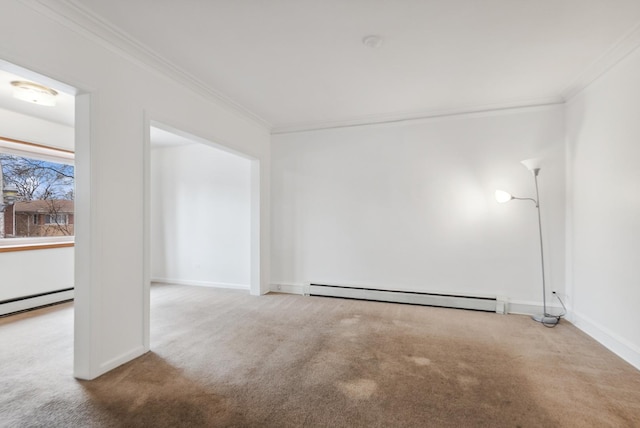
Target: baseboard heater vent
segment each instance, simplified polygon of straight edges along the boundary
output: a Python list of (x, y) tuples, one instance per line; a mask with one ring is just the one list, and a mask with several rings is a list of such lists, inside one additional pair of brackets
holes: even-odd
[(501, 306), (496, 297), (486, 297), (428, 293), (412, 291), (405, 291), (387, 290), (347, 286), (320, 284), (311, 283), (308, 287), (307, 295), (363, 300), (431, 306), (474, 310), (492, 312), (500, 312)]
[(38, 308), (73, 300), (74, 296), (74, 288), (63, 289), (36, 294), (0, 301), (0, 317)]

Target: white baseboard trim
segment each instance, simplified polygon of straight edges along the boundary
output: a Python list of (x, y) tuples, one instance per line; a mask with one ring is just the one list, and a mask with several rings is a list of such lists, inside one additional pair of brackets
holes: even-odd
[(151, 283), (171, 284), (180, 285), (197, 286), (219, 288), (236, 289), (249, 290), (250, 288), (249, 284), (226, 283), (206, 281), (188, 280), (165, 278), (151, 278)]
[(14, 313), (36, 308), (74, 299), (74, 290), (67, 290), (59, 292), (27, 298), (20, 300), (3, 303), (0, 304), (0, 316)]
[(90, 380), (94, 379), (136, 358), (141, 356), (147, 352), (142, 345), (128, 352), (126, 352), (104, 363), (100, 364), (98, 373), (95, 374)]
[[(543, 311), (543, 307), (540, 303), (529, 301), (509, 300), (507, 297), (497, 296), (498, 304), (502, 303), (504, 306), (504, 313), (512, 314), (530, 315), (541, 314)], [(292, 283), (278, 282), (270, 284), (269, 292), (290, 294), (305, 295), (309, 292), (309, 283)], [(556, 314), (562, 313), (563, 309), (561, 306), (551, 305), (547, 305), (547, 311)], [(499, 313), (503, 313), (502, 311), (496, 311)]]
[(305, 294), (305, 289), (307, 286), (303, 284), (272, 283), (269, 288), (269, 292), (280, 293), (292, 294), (303, 295)]
[[(535, 302), (525, 301), (510, 301), (507, 297), (499, 296), (497, 298), (499, 304), (504, 303), (505, 313), (529, 315), (539, 314), (543, 312), (543, 308), (541, 304)], [(279, 282), (270, 284), (269, 292), (302, 295), (308, 294), (309, 284)], [(562, 307), (553, 305), (547, 305), (547, 309), (554, 313), (562, 313)]]
[(591, 320), (587, 317), (574, 311), (572, 313), (572, 321), (575, 326), (590, 336), (617, 355), (635, 367), (640, 371), (640, 347), (630, 342), (603, 326)]
[[(508, 306), (507, 313), (512, 314), (527, 315), (531, 315), (542, 314), (544, 310), (543, 305), (537, 302), (528, 301), (510, 300), (508, 302)], [(563, 308), (561, 306), (551, 305), (547, 304), (547, 312), (550, 312), (552, 314), (560, 314), (563, 312)]]

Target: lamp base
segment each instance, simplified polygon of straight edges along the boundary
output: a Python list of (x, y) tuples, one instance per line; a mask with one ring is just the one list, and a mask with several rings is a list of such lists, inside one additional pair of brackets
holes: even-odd
[(547, 325), (555, 325), (559, 322), (559, 318), (555, 316), (546, 315), (540, 314), (536, 315), (533, 315), (532, 318), (534, 321)]

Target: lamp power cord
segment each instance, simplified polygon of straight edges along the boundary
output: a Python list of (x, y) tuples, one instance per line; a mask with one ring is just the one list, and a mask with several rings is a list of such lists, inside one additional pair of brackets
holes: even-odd
[(557, 298), (561, 305), (563, 309), (562, 313), (558, 315), (545, 314), (545, 316), (556, 318), (556, 322), (552, 323), (546, 323), (543, 321), (542, 323), (545, 327), (550, 328), (554, 328), (559, 323), (560, 319), (564, 317), (567, 313), (567, 310), (565, 304), (556, 292), (557, 291), (552, 291), (552, 294)]

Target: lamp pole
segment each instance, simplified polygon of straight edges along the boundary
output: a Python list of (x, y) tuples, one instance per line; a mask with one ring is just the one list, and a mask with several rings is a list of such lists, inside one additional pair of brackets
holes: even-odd
[(538, 218), (541, 264), (542, 284), (543, 306), (543, 314), (540, 316), (535, 315), (533, 319), (539, 322), (556, 324), (558, 320), (554, 317), (549, 317), (546, 306), (546, 285), (545, 274), (544, 253), (543, 240), (541, 216), (539, 192), (538, 182), (537, 178), (540, 170), (538, 167), (532, 170), (534, 178), (536, 194), (536, 206)]
[(534, 179), (536, 193), (535, 198), (524, 198), (516, 197), (506, 192), (500, 190), (496, 191), (496, 201), (503, 203), (513, 199), (518, 200), (528, 200), (533, 201), (537, 210), (540, 250), (541, 263), (542, 285), (543, 307), (543, 313), (539, 315), (533, 315), (532, 319), (546, 326), (554, 326), (558, 323), (561, 316), (555, 316), (548, 313), (546, 305), (546, 280), (545, 275), (544, 252), (542, 227), (538, 180), (540, 169), (537, 165), (533, 166), (531, 162), (539, 160), (522, 161), (522, 163), (532, 172)]

